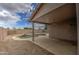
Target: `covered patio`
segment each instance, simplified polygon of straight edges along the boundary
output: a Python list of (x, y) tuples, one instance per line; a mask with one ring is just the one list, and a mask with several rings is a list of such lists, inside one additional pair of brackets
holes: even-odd
[[(76, 15), (76, 4), (54, 4), (56, 3), (52, 4), (53, 3), (49, 4), (40, 4), (36, 11), (34, 13), (31, 18), (32, 23), (33, 21), (32, 25), (33, 29), (32, 34), (33, 35), (32, 41), (42, 47), (53, 53), (57, 55), (63, 55), (63, 54), (67, 55), (71, 54), (69, 55), (76, 54), (77, 54), (77, 24), (76, 20), (77, 22)], [(34, 23), (47, 24), (47, 32), (49, 35), (50, 36), (40, 37), (38, 38), (34, 37), (35, 34), (34, 29)]]

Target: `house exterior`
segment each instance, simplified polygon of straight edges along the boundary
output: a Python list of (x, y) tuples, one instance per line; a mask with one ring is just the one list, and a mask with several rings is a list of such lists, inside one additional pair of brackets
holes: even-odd
[[(79, 33), (79, 22), (78, 24), (79, 20), (78, 22), (79, 16), (78, 17), (79, 13), (79, 4), (75, 4), (71, 3), (72, 4), (68, 3), (70, 4), (62, 3), (48, 3), (44, 4), (40, 4), (36, 11), (36, 14), (35, 12), (31, 18), (32, 22), (35, 23), (40, 23), (47, 24), (48, 31), (49, 35), (49, 39), (54, 40), (52, 39), (57, 39), (61, 40), (75, 44), (75, 46), (79, 47), (78, 46), (79, 44), (77, 45), (77, 40), (79, 40), (79, 35), (78, 37)], [(76, 53), (78, 54), (79, 53), (79, 49), (75, 49), (78, 51)], [(78, 34), (77, 32), (78, 30)], [(34, 35), (34, 32), (33, 33)]]

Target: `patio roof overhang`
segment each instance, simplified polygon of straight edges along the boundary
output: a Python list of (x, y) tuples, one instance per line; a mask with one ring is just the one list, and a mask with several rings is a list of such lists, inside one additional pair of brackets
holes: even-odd
[(57, 22), (69, 19), (76, 16), (76, 8), (75, 4), (65, 4), (59, 3), (61, 4), (57, 3), (59, 4), (55, 3), (50, 3), (52, 4), (40, 4), (36, 11), (37, 12), (33, 14), (32, 19), (31, 17), (32, 22), (36, 22), (43, 23), (50, 24), (54, 22)]

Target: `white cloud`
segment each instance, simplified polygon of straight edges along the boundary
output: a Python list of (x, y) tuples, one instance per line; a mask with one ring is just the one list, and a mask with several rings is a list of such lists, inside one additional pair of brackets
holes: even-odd
[(20, 17), (16, 15), (16, 11), (17, 12), (29, 11), (31, 8), (31, 3), (28, 4), (27, 2), (27, 4), (23, 3), (0, 3), (0, 26), (6, 27), (4, 26), (9, 27), (11, 27), (15, 25), (18, 20), (21, 20), (18, 18)]

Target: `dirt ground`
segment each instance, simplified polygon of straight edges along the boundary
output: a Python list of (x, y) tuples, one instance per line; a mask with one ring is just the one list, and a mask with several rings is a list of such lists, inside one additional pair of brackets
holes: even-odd
[[(47, 50), (35, 44), (32, 41), (28, 41), (28, 40), (14, 40), (11, 38), (11, 36), (8, 37), (9, 39), (7, 39), (6, 41), (0, 41), (0, 53), (1, 55), (51, 55), (52, 53), (46, 50)], [(10, 38), (11, 38), (11, 39)]]

